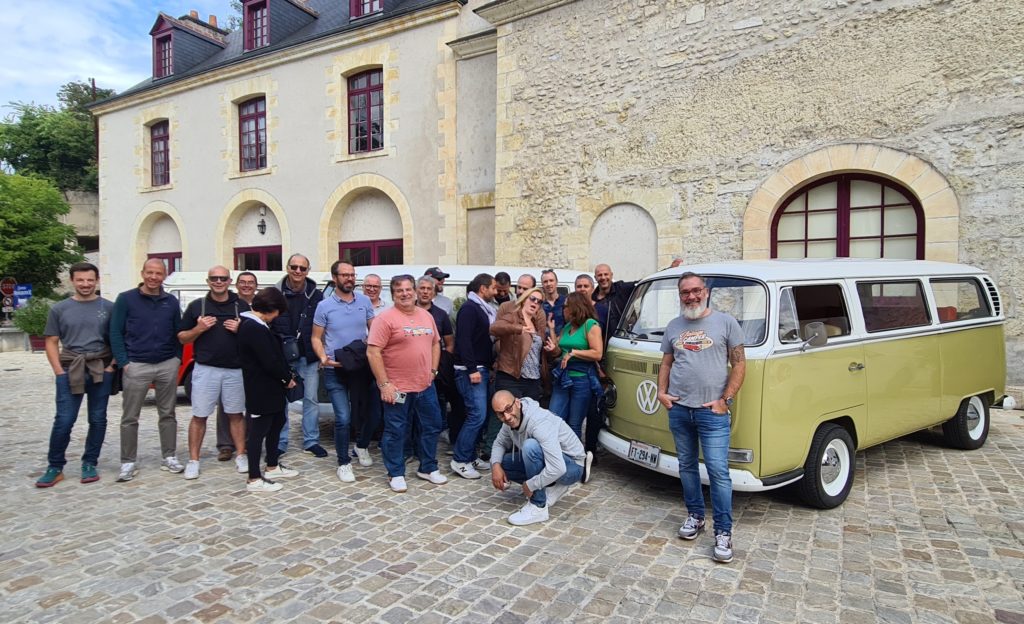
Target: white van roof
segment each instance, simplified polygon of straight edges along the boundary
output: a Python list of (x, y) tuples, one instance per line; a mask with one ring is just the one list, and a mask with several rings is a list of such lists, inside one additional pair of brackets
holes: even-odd
[(928, 276), (985, 275), (985, 271), (968, 265), (930, 261), (879, 259), (834, 258), (830, 259), (788, 259), (739, 261), (686, 265), (664, 270), (646, 277), (643, 281), (669, 277), (676, 277), (688, 271), (701, 275), (730, 275), (740, 277), (748, 277), (764, 281), (793, 281), (841, 278), (887, 278)]

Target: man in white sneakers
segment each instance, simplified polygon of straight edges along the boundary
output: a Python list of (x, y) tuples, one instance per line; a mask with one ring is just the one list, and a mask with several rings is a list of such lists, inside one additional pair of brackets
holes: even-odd
[(593, 455), (585, 451), (579, 439), (565, 421), (527, 397), (517, 398), (508, 390), (500, 390), (492, 397), (492, 407), (503, 424), (491, 449), (492, 484), (498, 490), (509, 489), (511, 480), (522, 484), (522, 492), (528, 499), (521, 509), (508, 517), (508, 522), (516, 527), (547, 521), (549, 517), (549, 507), (577, 484), (589, 482)]

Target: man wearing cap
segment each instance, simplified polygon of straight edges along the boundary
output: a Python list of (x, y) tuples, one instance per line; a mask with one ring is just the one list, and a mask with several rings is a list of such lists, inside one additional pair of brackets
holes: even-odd
[(437, 294), (432, 303), (443, 310), (448, 314), (451, 315), (454, 309), (454, 305), (452, 300), (443, 294), (444, 286), (444, 282), (451, 274), (444, 272), (438, 267), (432, 267), (427, 269), (424, 275), (429, 276), (435, 279), (437, 283), (436, 290)]

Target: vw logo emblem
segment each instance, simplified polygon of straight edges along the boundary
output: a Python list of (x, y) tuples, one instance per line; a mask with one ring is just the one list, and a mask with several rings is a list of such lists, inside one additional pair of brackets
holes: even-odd
[(637, 403), (640, 410), (646, 414), (653, 414), (658, 410), (659, 404), (657, 397), (657, 385), (653, 382), (649, 380), (644, 380), (637, 388), (636, 395)]

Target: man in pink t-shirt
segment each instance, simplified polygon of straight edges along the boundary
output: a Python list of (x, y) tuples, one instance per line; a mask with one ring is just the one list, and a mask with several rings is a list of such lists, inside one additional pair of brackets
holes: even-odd
[(421, 431), (418, 452), (420, 463), (417, 477), (439, 485), (448, 481), (439, 471), (436, 456), (436, 449), (442, 421), (433, 381), (436, 375), (440, 356), (439, 335), (431, 314), (415, 305), (415, 282), (412, 276), (400, 275), (391, 278), (390, 287), (394, 306), (383, 311), (374, 319), (367, 341), (367, 357), (381, 394), (384, 410), (384, 428), (381, 440), (381, 450), (391, 489), (396, 492), (406, 492), (404, 449), (404, 441), (413, 415), (418, 418)]

